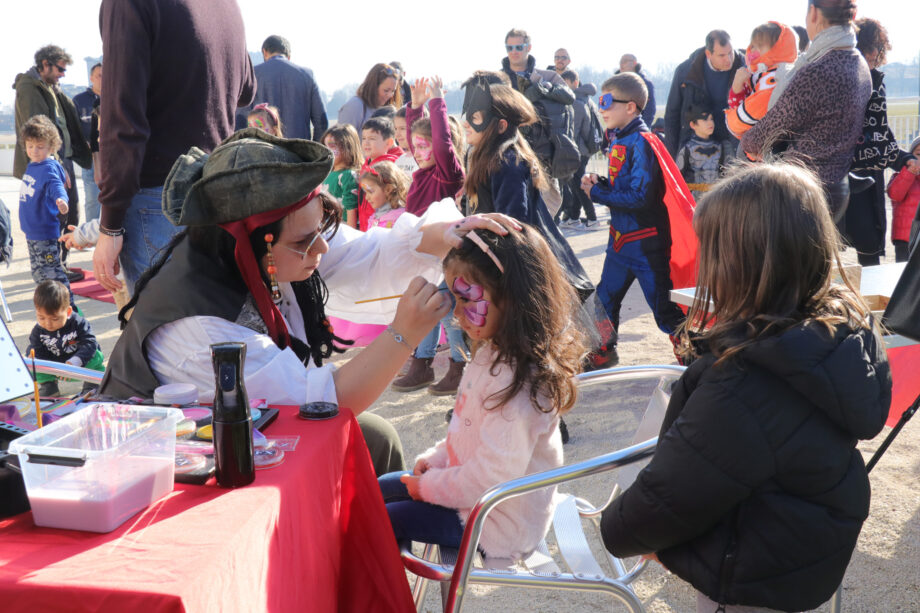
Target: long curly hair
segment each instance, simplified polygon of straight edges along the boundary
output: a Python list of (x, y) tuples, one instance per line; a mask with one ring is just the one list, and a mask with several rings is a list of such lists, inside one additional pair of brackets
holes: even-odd
[(858, 30), (856, 47), (864, 56), (873, 51), (877, 51), (877, 66), (883, 66), (887, 60), (887, 52), (891, 50), (891, 46), (887, 30), (879, 21), (869, 18), (859, 18), (855, 23)]
[(748, 345), (783, 332), (806, 321), (822, 324), (830, 331), (841, 323), (854, 329), (871, 327), (870, 310), (846, 278), (843, 284), (833, 283), (835, 268), (841, 269), (838, 247), (839, 236), (831, 218), (823, 189), (813, 173), (793, 163), (769, 164), (739, 165), (709, 191), (696, 208), (693, 224), (699, 239), (699, 257), (696, 296), (681, 330), (682, 350), (688, 357), (694, 355), (693, 342), (702, 340), (721, 362), (740, 352)]
[(501, 407), (528, 385), (531, 403), (539, 412), (564, 414), (570, 410), (578, 397), (573, 377), (581, 370), (582, 361), (587, 352), (586, 336), (574, 319), (580, 303), (560, 264), (539, 232), (527, 224), (523, 224), (523, 231), (511, 231), (505, 237), (483, 231), (479, 234), (502, 264), (505, 273), (500, 272), (493, 261), (469, 238), (464, 239), (462, 245), (451, 250), (444, 259), (444, 268), (461, 272), (468, 279), (485, 287), (501, 313), (497, 334), (490, 340), (496, 349), (496, 358), (490, 368), (493, 373), (500, 363), (510, 364), (514, 371), (512, 384), (489, 398), (489, 411)]
[[(236, 242), (232, 235), (218, 226), (192, 226), (177, 234), (161, 252), (153, 265), (144, 272), (138, 281), (132, 298), (120, 311), (118, 317), (123, 330), (127, 324), (127, 315), (136, 305), (142, 293), (152, 278), (157, 275), (166, 263), (174, 250), (180, 243), (187, 240), (191, 248), (205, 255), (230, 273), (231, 278), (245, 289), (245, 284), (237, 266), (234, 254)], [(352, 341), (346, 341), (333, 335), (328, 325), (324, 310), (328, 297), (328, 290), (317, 270), (306, 280), (292, 284), (303, 314), (307, 345), (292, 337), (292, 348), (301, 359), (311, 358), (316, 366), (321, 366), (323, 361), (331, 356), (333, 351), (343, 352), (333, 344), (350, 345)], [(264, 238), (266, 234), (274, 234), (273, 246), (278, 243), (285, 220), (281, 219), (253, 230), (249, 238), (256, 260), (260, 261), (267, 252), (267, 246)], [(323, 207), (323, 226), (331, 229), (334, 236), (342, 219), (342, 205), (334, 198), (322, 192), (318, 195)], [(269, 279), (262, 270), (263, 281), (268, 285)]]

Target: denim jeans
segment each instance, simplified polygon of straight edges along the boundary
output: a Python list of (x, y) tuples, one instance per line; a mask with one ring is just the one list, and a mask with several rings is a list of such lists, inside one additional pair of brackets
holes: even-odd
[(379, 477), (378, 481), (397, 542), (404, 545), (411, 541), (436, 544), (454, 548), (459, 548), (463, 535), (463, 527), (456, 510), (421, 501), (413, 500), (409, 495), (406, 485), (399, 481), (400, 477), (409, 472), (391, 472)]
[(133, 294), (134, 287), (143, 272), (154, 263), (158, 254), (182, 228), (174, 226), (165, 216), (162, 211), (161, 199), (163, 187), (141, 188), (132, 200), (125, 217), (123, 224), (125, 231), (123, 246), (119, 260), (127, 282), (129, 293)]
[[(433, 329), (419, 344), (415, 351), (415, 358), (431, 359), (435, 357), (442, 325), (446, 333), (450, 348), (451, 359), (455, 362), (464, 362), (469, 351), (461, 329), (455, 324), (453, 313), (456, 301), (451, 293), (447, 292), (451, 302), (451, 309)], [(447, 289), (446, 283), (442, 282), (439, 289)]]
[(99, 188), (95, 182), (93, 166), (88, 169), (82, 169), (82, 178), (84, 189), (84, 220), (88, 222), (99, 218), (100, 214), (99, 193)]

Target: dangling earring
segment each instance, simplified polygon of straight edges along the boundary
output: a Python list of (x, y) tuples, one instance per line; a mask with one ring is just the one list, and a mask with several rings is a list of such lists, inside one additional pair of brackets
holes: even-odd
[(274, 262), (272, 250), (273, 234), (268, 233), (263, 237), (266, 243), (268, 262), (267, 270), (270, 281), (270, 288), (272, 300), (276, 304), (280, 304), (282, 300), (282, 295), (277, 281), (275, 276), (277, 269)]

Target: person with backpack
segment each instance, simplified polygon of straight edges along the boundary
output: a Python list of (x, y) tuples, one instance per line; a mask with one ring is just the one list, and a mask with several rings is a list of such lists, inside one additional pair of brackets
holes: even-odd
[[(564, 200), (562, 218), (560, 226), (586, 230), (598, 227), (597, 216), (590, 198), (580, 187), (580, 179), (586, 172), (588, 161), (602, 147), (604, 131), (601, 127), (596, 108), (590, 97), (597, 93), (596, 86), (592, 83), (580, 84), (578, 73), (573, 70), (565, 70), (561, 76), (576, 95), (576, 100), (573, 106), (575, 122), (575, 139), (581, 155), (580, 167), (569, 181), (570, 197)], [(585, 213), (585, 221), (581, 221), (580, 217), (582, 208)]]
[(531, 45), (530, 37), (524, 30), (513, 29), (506, 33), (505, 44), (507, 55), (502, 61), (502, 70), (509, 77), (512, 88), (520, 92), (533, 104), (539, 120), (530, 126), (522, 126), (521, 132), (526, 139), (551, 178), (566, 182), (577, 170), (582, 158), (574, 139), (574, 109), (575, 95), (559, 74), (552, 70), (541, 70), (536, 68), (536, 59), (530, 55)]

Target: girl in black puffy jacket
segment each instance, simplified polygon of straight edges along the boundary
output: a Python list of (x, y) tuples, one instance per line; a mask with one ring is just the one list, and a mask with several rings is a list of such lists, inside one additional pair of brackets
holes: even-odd
[(662, 427), (656, 455), (634, 484), (603, 513), (602, 532), (606, 547), (618, 557), (655, 553), (662, 564), (698, 589), (698, 611), (732, 611), (732, 604), (786, 612), (815, 608), (829, 598), (841, 582), (869, 508), (870, 492), (866, 469), (855, 443), (878, 435), (886, 420), (891, 396), (891, 377), (882, 341), (863, 299), (850, 286), (832, 283), (839, 240), (820, 184), (809, 172), (786, 163), (743, 168), (718, 183), (697, 208), (693, 224), (700, 240), (698, 287), (683, 333), (686, 352), (696, 358), (676, 386)]

